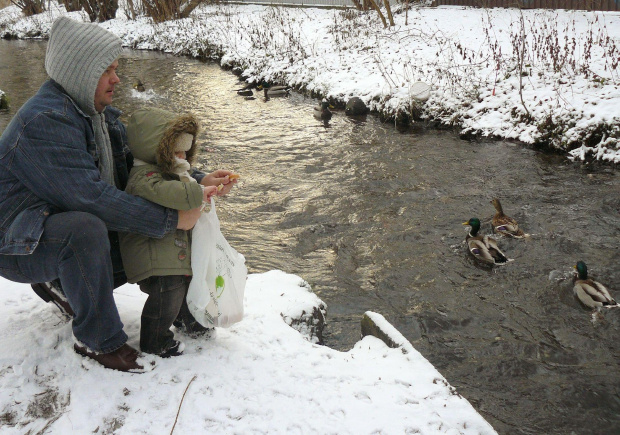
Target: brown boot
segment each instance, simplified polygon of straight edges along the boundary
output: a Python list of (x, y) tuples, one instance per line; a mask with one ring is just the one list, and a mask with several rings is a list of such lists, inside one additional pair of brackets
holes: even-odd
[(126, 344), (124, 344), (118, 349), (109, 353), (96, 353), (89, 350), (75, 343), (74, 345), (74, 349), (78, 354), (89, 357), (93, 359), (105, 367), (111, 369), (127, 372), (132, 372), (139, 373), (143, 371), (144, 367), (137, 363), (137, 359), (140, 354), (137, 350)]
[(53, 302), (59, 309), (63, 315), (69, 319), (71, 319), (74, 317), (74, 313), (66, 298), (62, 292), (55, 288), (52, 283), (34, 283), (36, 284), (31, 284), (31, 286), (37, 295), (42, 298), (46, 302)]

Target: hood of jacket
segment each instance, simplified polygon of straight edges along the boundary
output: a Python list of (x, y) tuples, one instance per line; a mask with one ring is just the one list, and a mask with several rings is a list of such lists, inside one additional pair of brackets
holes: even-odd
[(199, 124), (195, 116), (191, 114), (178, 115), (163, 109), (155, 108), (140, 109), (133, 113), (127, 125), (128, 145), (134, 157), (147, 163), (157, 165), (163, 173), (173, 174), (177, 163), (175, 159), (175, 148), (177, 137), (182, 133), (188, 133), (194, 136), (190, 150), (186, 152), (186, 160), (192, 165), (196, 152), (196, 137), (199, 131)]
[(120, 55), (122, 50), (122, 42), (119, 37), (106, 30), (97, 23), (85, 23), (71, 19), (65, 16), (61, 16), (54, 21), (51, 29), (46, 51), (45, 68), (50, 77), (61, 86), (87, 115), (91, 116), (97, 113), (94, 100), (98, 83), (104, 72)]

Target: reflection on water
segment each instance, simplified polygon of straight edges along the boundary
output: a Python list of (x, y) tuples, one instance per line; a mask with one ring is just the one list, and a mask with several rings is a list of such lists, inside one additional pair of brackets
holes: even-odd
[[(606, 283), (620, 299), (620, 182), (616, 169), (606, 166), (573, 164), (558, 156), (546, 155), (510, 143), (461, 141), (451, 133), (418, 129), (402, 133), (370, 116), (364, 121), (349, 120), (338, 110), (327, 127), (311, 116), (316, 101), (296, 94), (286, 99), (248, 100), (236, 95), (237, 78), (216, 65), (149, 52), (126, 51), (119, 69), (123, 83), (115, 102), (127, 114), (147, 103), (176, 111), (194, 111), (203, 123), (201, 164), (210, 169), (225, 167), (243, 175), (236, 191), (221, 203), (219, 213), (227, 239), (246, 256), (250, 273), (279, 269), (302, 276), (328, 305), (327, 345), (346, 351), (359, 339), (361, 315), (368, 310), (379, 312), (395, 325), (499, 431), (506, 434), (610, 434), (620, 428), (620, 310), (608, 310), (595, 319), (572, 296), (572, 265), (581, 258), (588, 263), (592, 275)], [(515, 218), (532, 237), (525, 240), (499, 240), (504, 251), (516, 261), (495, 271), (478, 266), (465, 253), (463, 221), (479, 216), (487, 232), (494, 209), (489, 200), (500, 198), (507, 214)], [(43, 61), (44, 44), (0, 41), (0, 87), (12, 97), (13, 113), (44, 81)], [(139, 77), (147, 89), (142, 95), (130, 86)], [(0, 114), (1, 131), (12, 114)]]

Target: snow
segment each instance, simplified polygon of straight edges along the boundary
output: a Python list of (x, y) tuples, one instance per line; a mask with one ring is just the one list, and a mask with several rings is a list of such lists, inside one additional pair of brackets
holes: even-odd
[[(122, 38), (125, 46), (219, 60), (222, 65), (238, 68), (249, 82), (271, 81), (289, 85), (329, 98), (333, 102), (344, 103), (353, 96), (359, 97), (373, 110), (381, 112), (389, 119), (403, 114), (458, 127), (463, 133), (512, 139), (535, 145), (547, 144), (575, 159), (595, 159), (620, 163), (620, 13), (555, 10), (484, 9), (452, 6), (411, 9), (408, 14), (395, 12), (395, 26), (385, 29), (376, 13), (310, 8), (278, 8), (265, 6), (220, 4), (200, 7), (187, 19), (154, 24), (147, 17), (129, 21), (120, 10), (119, 18), (100, 24)], [(20, 18), (14, 6), (0, 11), (0, 37), (46, 37), (54, 17), (65, 11), (63, 6), (32, 18)], [(419, 81), (432, 85), (431, 97), (423, 104), (416, 100), (414, 83)], [(73, 12), (70, 17), (86, 19), (85, 13)], [(522, 47), (521, 34), (526, 36)], [(525, 54), (519, 62), (522, 48)]]
[(407, 353), (412, 352), (416, 352), (411, 344), (399, 331), (384, 318), (381, 314), (370, 311), (367, 311), (365, 314), (380, 330), (388, 336), (390, 340), (401, 348), (403, 352)]
[[(211, 338), (193, 338), (177, 333), (186, 345), (184, 355), (168, 359), (146, 355), (142, 358), (149, 370), (141, 374), (130, 374), (109, 370), (73, 352), (71, 328), (53, 305), (42, 302), (28, 286), (0, 279), (0, 390), (0, 433), (5, 434), (40, 433), (61, 434), (71, 433), (160, 434), (179, 433), (247, 434), (251, 433), (292, 434), (297, 433), (382, 434), (495, 434), (494, 430), (424, 357), (377, 313), (370, 313), (375, 321), (406, 347), (407, 352), (391, 348), (373, 336), (364, 337), (348, 352), (337, 351), (317, 344), (306, 328), (292, 329), (292, 320), (323, 305), (301, 277), (278, 271), (249, 275), (246, 290), (244, 320), (226, 329), (218, 328)], [(137, 346), (140, 316), (145, 297), (136, 285), (127, 284), (115, 290), (115, 298), (131, 344)]]

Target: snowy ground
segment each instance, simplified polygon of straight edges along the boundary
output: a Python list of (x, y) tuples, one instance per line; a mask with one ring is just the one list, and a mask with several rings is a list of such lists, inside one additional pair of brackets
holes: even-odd
[[(553, 10), (483, 9), (455, 7), (422, 8), (395, 14), (395, 27), (384, 29), (376, 13), (302, 8), (275, 8), (247, 5), (216, 5), (199, 8), (189, 19), (153, 25), (145, 18), (134, 21), (120, 18), (101, 24), (121, 37), (127, 46), (142, 49), (156, 49), (179, 54), (219, 59), (223, 65), (238, 67), (250, 81), (266, 80), (288, 84), (329, 98), (335, 102), (344, 102), (355, 95), (388, 118), (405, 119), (414, 115), (460, 127), (463, 133), (515, 139), (531, 144), (546, 144), (567, 152), (571, 158), (603, 160), (620, 163), (620, 13)], [(46, 37), (56, 11), (27, 19), (20, 18), (16, 7), (0, 10), (0, 36)], [(417, 80), (433, 85), (432, 97), (423, 105), (416, 103), (410, 87)]]
[[(181, 338), (187, 346), (183, 356), (167, 359), (146, 356), (144, 361), (156, 364), (147, 373), (129, 374), (108, 370), (74, 353), (71, 326), (60, 318), (56, 308), (41, 301), (27, 285), (0, 280), (0, 433), (5, 434), (36, 433), (169, 434), (173, 428), (177, 434), (329, 434), (495, 434), (493, 429), (407, 341), (400, 350), (389, 348), (379, 339), (367, 335), (348, 352), (340, 352), (315, 344), (304, 328), (294, 329), (287, 324), (322, 304), (301, 278), (278, 271), (250, 275), (246, 289), (246, 318), (228, 329), (218, 329), (210, 339)], [(125, 285), (114, 292), (131, 344), (137, 346), (140, 314), (145, 298), (136, 285)], [(371, 313), (380, 323), (383, 318), (375, 313)], [(402, 335), (393, 341), (403, 342)], [(383, 329), (391, 332), (389, 323)]]

